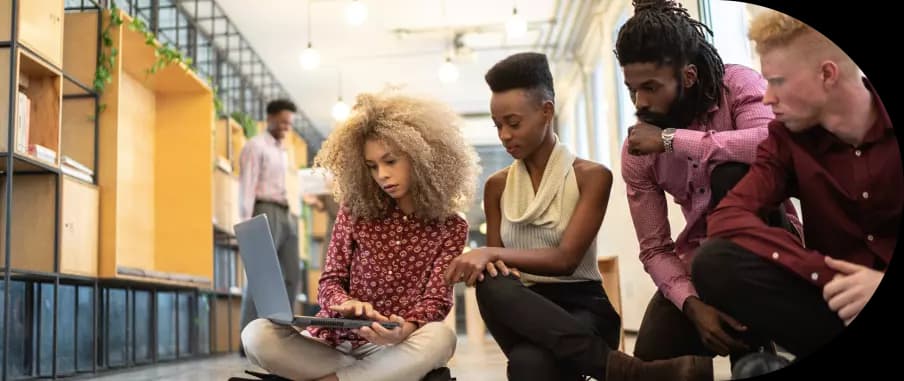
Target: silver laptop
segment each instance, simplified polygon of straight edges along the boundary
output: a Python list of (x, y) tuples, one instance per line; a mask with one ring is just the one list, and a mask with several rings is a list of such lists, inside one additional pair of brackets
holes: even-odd
[[(326, 318), (303, 316), (295, 316), (292, 311), (282, 277), (282, 273), (266, 215), (262, 214), (237, 224), (234, 227), (239, 246), (239, 251), (243, 261), (248, 284), (248, 288), (257, 311), (258, 317), (266, 318), (275, 323), (302, 327), (313, 326), (336, 328), (359, 328), (372, 325), (373, 321), (369, 320)], [(390, 329), (397, 327), (397, 323), (384, 321), (383, 326)]]

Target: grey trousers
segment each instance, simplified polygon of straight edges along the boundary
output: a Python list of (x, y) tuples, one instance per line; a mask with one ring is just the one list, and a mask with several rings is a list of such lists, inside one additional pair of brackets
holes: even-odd
[[(277, 204), (258, 201), (254, 205), (253, 215), (266, 214), (275, 245), (280, 266), (290, 305), (294, 307), (300, 277), (298, 247), (299, 241), (297, 223), (291, 216), (288, 209)], [(254, 302), (246, 286), (243, 294), (241, 310), (241, 323), (240, 330), (247, 326), (250, 322), (258, 317)]]

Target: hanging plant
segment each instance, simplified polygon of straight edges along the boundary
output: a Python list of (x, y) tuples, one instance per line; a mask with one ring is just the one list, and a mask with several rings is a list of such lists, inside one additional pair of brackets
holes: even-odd
[[(112, 32), (113, 28), (122, 25), (123, 20), (118, 8), (113, 1), (110, 6), (111, 14), (110, 21), (103, 29), (101, 33), (102, 47), (98, 53), (97, 64), (93, 86), (98, 95), (103, 95), (106, 85), (112, 81), (112, 74), (114, 70), (115, 62), (119, 52), (113, 45), (113, 41)], [(99, 104), (99, 111), (102, 112), (106, 109), (106, 104)]]
[(134, 18), (128, 25), (128, 29), (141, 33), (145, 38), (145, 44), (155, 49), (155, 60), (151, 67), (145, 70), (148, 75), (156, 73), (167, 66), (173, 63), (184, 62), (187, 66), (192, 64), (191, 58), (184, 57), (180, 51), (171, 47), (169, 43), (158, 44), (154, 33), (149, 30), (145, 22), (138, 18)]
[[(103, 29), (101, 33), (102, 47), (98, 53), (98, 57), (93, 86), (98, 95), (102, 95), (107, 84), (111, 83), (115, 64), (119, 51), (113, 46), (114, 42), (112, 35), (113, 28), (118, 27), (124, 23), (122, 15), (115, 1), (110, 1), (110, 8), (111, 14), (110, 21)], [(157, 44), (156, 37), (148, 28), (146, 23), (142, 19), (134, 18), (128, 25), (128, 29), (141, 33), (145, 38), (145, 44), (154, 48), (155, 61), (146, 71), (147, 75), (155, 74), (170, 64), (180, 62), (184, 63), (190, 71), (195, 72), (190, 66), (193, 62), (191, 58), (184, 57), (180, 51), (171, 47), (169, 43)], [(218, 89), (214, 84), (212, 78), (208, 77), (208, 82), (213, 92), (213, 100), (217, 115), (225, 114), (223, 103), (219, 96)], [(99, 104), (99, 112), (103, 112), (106, 108), (106, 104)], [(252, 132), (245, 128), (245, 134)]]
[(209, 76), (207, 78), (208, 84), (212, 90), (213, 94), (213, 101), (217, 117), (218, 116), (225, 115), (225, 111), (224, 107), (223, 102), (219, 95), (219, 89), (216, 85), (213, 77)]
[(231, 113), (231, 117), (242, 126), (243, 131), (246, 138), (251, 138), (257, 134), (257, 128), (254, 120), (251, 116), (246, 113), (239, 111)]

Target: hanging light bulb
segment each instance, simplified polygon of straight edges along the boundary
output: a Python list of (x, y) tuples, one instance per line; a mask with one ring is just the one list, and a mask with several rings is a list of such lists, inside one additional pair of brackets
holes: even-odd
[(509, 38), (518, 38), (524, 35), (527, 31), (527, 22), (522, 16), (518, 14), (517, 8), (513, 8), (512, 16), (509, 19), (506, 24), (506, 28), (507, 34)]
[(363, 24), (367, 18), (368, 14), (368, 10), (366, 5), (362, 2), (358, 0), (354, 0), (346, 6), (346, 20), (348, 24), (355, 26)]
[(440, 80), (444, 83), (451, 83), (457, 81), (459, 74), (458, 68), (451, 62), (451, 58), (447, 57), (445, 62), (440, 66), (439, 71), (439, 76)]
[(301, 66), (305, 70), (312, 70), (317, 68), (320, 64), (320, 60), (321, 60), (319, 52), (312, 47), (312, 36), (311, 5), (312, 1), (307, 1), (307, 33), (308, 41), (307, 48), (302, 53), (300, 57)]
[(302, 67), (306, 70), (311, 70), (315, 69), (319, 66), (320, 62), (320, 55), (318, 51), (313, 48), (311, 43), (309, 42), (307, 47), (302, 53), (300, 59)]
[(350, 106), (343, 101), (340, 96), (337, 101), (332, 108), (332, 115), (335, 121), (341, 122), (346, 120), (350, 114)]

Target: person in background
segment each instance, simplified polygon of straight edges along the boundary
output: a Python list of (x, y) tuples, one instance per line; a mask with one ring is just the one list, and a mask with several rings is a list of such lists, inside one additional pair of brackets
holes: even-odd
[[(292, 127), (297, 108), (290, 100), (275, 100), (268, 103), (266, 108), (267, 118), (267, 129), (257, 134), (245, 144), (240, 154), (239, 185), (239, 213), (242, 221), (264, 213), (267, 217), (271, 233), (277, 250), (279, 262), (290, 305), (294, 306), (295, 297), (297, 293), (300, 274), (299, 264), (297, 223), (291, 215), (288, 206), (288, 197), (286, 185), (286, 173), (288, 169), (288, 157), (284, 139)], [(253, 301), (249, 292), (244, 292), (242, 300), (240, 328), (243, 329), (258, 316)], [(240, 347), (240, 354), (244, 356), (244, 347)]]

